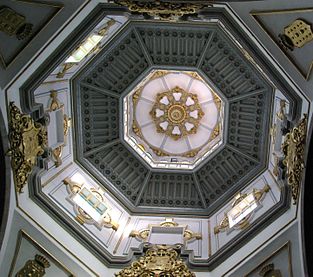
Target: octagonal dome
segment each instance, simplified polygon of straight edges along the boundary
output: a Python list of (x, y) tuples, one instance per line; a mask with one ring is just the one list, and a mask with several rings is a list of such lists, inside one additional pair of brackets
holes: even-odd
[[(178, 213), (206, 214), (216, 208), (264, 170), (267, 166), (268, 140), (270, 116), (274, 92), (273, 88), (261, 71), (255, 66), (225, 29), (219, 22), (201, 24), (189, 22), (183, 24), (130, 21), (72, 80), (74, 102), (76, 161), (99, 181), (103, 186), (114, 194), (133, 212), (167, 213), (174, 211)], [(188, 129), (185, 124), (192, 116), (187, 108), (190, 103), (199, 116), (192, 115), (194, 126)], [(212, 130), (216, 124), (220, 124), (220, 136), (210, 142)], [(182, 157), (190, 150), (196, 149), (201, 146), (198, 157)], [(169, 144), (156, 144), (157, 136), (168, 136)], [(167, 114), (168, 123), (174, 126), (169, 131), (163, 123), (162, 113)], [(218, 114), (214, 97), (221, 99), (221, 108)], [(157, 146), (159, 149), (170, 156), (157, 155), (153, 150)], [(185, 102), (174, 96), (188, 95)], [(200, 137), (197, 145), (192, 139), (203, 132)], [(144, 130), (142, 138), (138, 134), (138, 127)], [(139, 125), (134, 128), (133, 119), (137, 120)], [(135, 98), (136, 106), (132, 105)], [(135, 93), (141, 88), (141, 93)]]
[(124, 139), (152, 168), (192, 169), (202, 161), (222, 144), (223, 132), (224, 104), (221, 99), (213, 90), (196, 72), (186, 71), (164, 70), (152, 70), (127, 96), (123, 98), (124, 124)]

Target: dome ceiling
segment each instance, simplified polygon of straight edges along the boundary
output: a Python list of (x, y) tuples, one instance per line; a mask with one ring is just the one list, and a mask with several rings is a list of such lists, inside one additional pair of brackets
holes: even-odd
[[(286, 132), (295, 126), (302, 114), (308, 112), (308, 103), (278, 66), (243, 27), (227, 7), (209, 7), (193, 17), (183, 18), (176, 23), (157, 21), (134, 14), (126, 13), (123, 7), (118, 11), (109, 4), (99, 4), (38, 68), (20, 88), (21, 109), (28, 112), (34, 120), (46, 121), (49, 114), (48, 134), (50, 138), (61, 130), (54, 125), (55, 117), (50, 104), (59, 101), (64, 105), (61, 110), (73, 120), (65, 144), (58, 153), (53, 149), (38, 161), (38, 166), (29, 180), (29, 198), (41, 207), (100, 260), (109, 266), (130, 264), (141, 251), (146, 241), (147, 227), (173, 217), (172, 221), (193, 231), (182, 249), (182, 255), (193, 268), (214, 268), (276, 218), (288, 209), (291, 190), (286, 182), (282, 162), (284, 155), (281, 147)], [(77, 199), (77, 186), (82, 193), (95, 192), (109, 213), (100, 219)], [(67, 64), (69, 57), (83, 46), (88, 46), (89, 38), (96, 34), (102, 34), (102, 40), (80, 63)], [(252, 194), (258, 203), (236, 217), (232, 215), (238, 211), (236, 200)], [(8, 101), (16, 101), (13, 93), (8, 93)], [(58, 154), (62, 165), (52, 158)], [(88, 205), (97, 206), (99, 202), (88, 201)]]
[(241, 49), (218, 21), (205, 23), (173, 23), (137, 22), (128, 23), (100, 53), (78, 73), (72, 81), (74, 92), (74, 106), (76, 138), (76, 160), (105, 187), (124, 203), (132, 212), (169, 212), (201, 214), (210, 212), (231, 196), (265, 169), (267, 160), (270, 113), (274, 94), (273, 88), (252, 62), (244, 54)]
[(124, 140), (153, 168), (192, 169), (209, 155), (222, 143), (223, 127), (224, 104), (218, 96), (203, 80), (196, 72), (161, 70), (153, 70), (148, 76), (133, 89), (131, 93), (124, 98), (123, 103)]

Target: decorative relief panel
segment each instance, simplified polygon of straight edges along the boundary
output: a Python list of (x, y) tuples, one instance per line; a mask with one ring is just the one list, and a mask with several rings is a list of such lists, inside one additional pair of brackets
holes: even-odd
[(150, 2), (139, 0), (134, 1), (126, 0), (110, 0), (117, 4), (122, 6), (126, 6), (130, 11), (136, 13), (147, 14), (157, 19), (166, 20), (177, 20), (181, 17), (185, 15), (191, 15), (197, 13), (197, 11), (206, 6), (200, 3), (175, 3), (168, 1), (162, 1), (154, 3), (155, 2)]
[(91, 55), (95, 54), (99, 51), (101, 46), (101, 42), (108, 33), (110, 29), (116, 22), (113, 18), (109, 19), (103, 24), (98, 29), (95, 33), (91, 34), (88, 38), (84, 40), (78, 48), (74, 51), (71, 54), (66, 60), (62, 66), (62, 69), (56, 74), (56, 78), (63, 78), (67, 71), (73, 67), (74, 66), (78, 67), (77, 66)]
[(294, 21), (289, 25), (284, 28), (284, 34), (280, 34), (279, 37), (281, 39), (281, 43), (285, 46), (287, 50), (289, 50), (293, 51), (295, 47), (300, 48), (311, 41), (313, 38), (312, 28), (310, 24), (301, 19), (298, 19)]
[(42, 84), (35, 90), (34, 94), (36, 103), (43, 106), (44, 110), (44, 119), (47, 130), (47, 153), (49, 158), (46, 161), (47, 170), (42, 173), (47, 179), (51, 178), (58, 170), (68, 166), (71, 161), (71, 157), (73, 153), (72, 146), (72, 131), (71, 129), (72, 121), (70, 117), (71, 111), (70, 96), (70, 92), (67, 84), (61, 83), (52, 83), (50, 84)]
[(179, 256), (178, 251), (180, 250), (172, 247), (157, 245), (158, 246), (153, 246), (148, 249), (143, 257), (139, 258), (138, 261), (133, 262), (130, 267), (124, 269), (115, 275), (116, 277), (139, 276), (168, 276), (179, 277), (183, 276), (190, 277), (195, 277), (195, 274), (190, 271), (187, 266)]
[[(291, 277), (297, 275), (294, 271), (293, 273), (292, 263), (295, 261), (292, 261), (292, 245), (293, 245), (291, 241), (288, 241), (276, 249), (272, 250), (270, 254), (265, 254), (269, 251), (263, 251), (264, 255), (260, 261), (260, 256), (256, 259), (248, 266), (245, 264), (237, 271), (229, 276), (233, 277), (237, 276), (252, 277), (256, 277), (260, 276), (265, 277)], [(268, 247), (273, 248), (270, 244)], [(252, 268), (251, 271), (247, 268)]]
[(11, 163), (16, 191), (20, 193), (28, 182), (28, 178), (34, 168), (37, 164), (37, 158), (43, 155), (47, 145), (47, 135), (45, 126), (33, 120), (28, 114), (22, 114), (18, 107), (12, 102), (9, 105), (9, 134), (10, 148), (8, 153), (11, 157)]
[(0, 10), (0, 30), (10, 36), (15, 36), (19, 40), (25, 39), (31, 35), (32, 26), (34, 26), (31, 24), (26, 22), (26, 18), (13, 10), (7, 7), (1, 7)]
[(304, 114), (303, 118), (299, 121), (293, 129), (288, 133), (286, 135), (284, 142), (282, 146), (283, 152), (285, 156), (283, 163), (286, 168), (286, 175), (288, 184), (291, 188), (291, 191), (294, 204), (296, 204), (298, 200), (301, 182), (302, 182), (302, 178), (304, 166), (304, 154), (306, 141), (307, 127), (307, 116), (308, 115)]
[(275, 96), (274, 109), (273, 124), (271, 128), (271, 159), (270, 159), (272, 167), (271, 170), (273, 174), (277, 180), (282, 180), (282, 161), (284, 157), (283, 152), (281, 146), (283, 142), (284, 137), (290, 128), (291, 123), (288, 119), (289, 115), (288, 116), (289, 110), (289, 102), (285, 98), (281, 98), (281, 96)]
[[(160, 238), (160, 243), (162, 242), (162, 238), (166, 232), (167, 230), (168, 234), (166, 235), (171, 236), (171, 244), (175, 244), (173, 238), (174, 237), (169, 234), (173, 234), (178, 231), (174, 229), (182, 228), (181, 233), (178, 233), (178, 240), (176, 241), (183, 242), (184, 245), (190, 241), (192, 241), (196, 239), (198, 240), (202, 239), (202, 235), (199, 233), (195, 233), (192, 231), (188, 229), (186, 225), (180, 225), (171, 219), (166, 219), (165, 221), (160, 223), (161, 224), (154, 225), (150, 225), (146, 228), (138, 231), (134, 230), (130, 233), (129, 237), (134, 237), (141, 241), (151, 243), (151, 234), (153, 231), (153, 227), (154, 227), (159, 230), (158, 231), (161, 237)], [(180, 238), (179, 236), (180, 234), (181, 236)]]
[[(64, 22), (61, 15), (59, 18), (61, 25), (55, 24), (55, 28), (49, 24), (52, 19), (59, 16), (58, 13), (63, 7), (62, 2), (57, 3), (32, 1), (18, 1), (2, 0), (0, 8), (0, 65), (3, 69), (3, 73), (10, 70), (10, 64), (19, 67), (20, 65), (24, 65), (30, 60), (22, 58), (22, 53), (24, 52), (26, 57), (30, 58), (45, 44), (39, 39), (44, 38), (46, 32), (52, 35), (54, 33), (50, 31), (57, 30)], [(17, 57), (23, 60), (21, 63), (15, 61)], [(24, 51), (28, 47), (28, 54)], [(68, 13), (71, 8), (67, 9), (66, 13)], [(41, 30), (45, 30), (45, 32), (41, 32)], [(34, 42), (33, 46), (30, 42)]]
[(252, 11), (251, 14), (263, 30), (268, 34), (270, 38), (284, 53), (289, 60), (296, 68), (305, 80), (309, 79), (311, 75), (313, 67), (313, 55), (312, 30), (313, 18), (312, 7), (302, 8), (284, 9), (274, 10)]

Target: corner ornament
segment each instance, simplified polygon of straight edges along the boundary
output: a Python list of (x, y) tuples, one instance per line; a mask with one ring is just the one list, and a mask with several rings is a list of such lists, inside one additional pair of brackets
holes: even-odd
[(294, 128), (288, 133), (286, 135), (284, 143), (282, 145), (282, 149), (285, 156), (283, 163), (286, 168), (287, 182), (291, 189), (292, 196), (293, 200), (293, 204), (296, 204), (298, 200), (300, 184), (301, 184), (303, 170), (304, 168), (304, 153), (306, 140), (307, 124), (307, 116), (305, 113), (304, 116)]
[(0, 6), (0, 31), (6, 33), (6, 34), (11, 37), (15, 35), (18, 40), (22, 40), (28, 38), (31, 34), (32, 29), (33, 25), (29, 23), (26, 22), (26, 18), (22, 15), (11, 9), (12, 8), (2, 6), (1, 8)]
[(147, 276), (156, 276), (191, 277), (195, 277), (196, 275), (190, 271), (186, 264), (179, 257), (177, 250), (172, 247), (167, 246), (163, 245), (152, 245), (147, 251), (143, 257), (141, 257), (136, 261), (132, 263), (129, 267), (124, 269), (118, 273), (114, 273), (116, 277)]
[(8, 154), (11, 158), (11, 163), (16, 191), (20, 193), (23, 192), (23, 189), (27, 182), (29, 176), (37, 162), (37, 157), (38, 157), (44, 154), (44, 149), (47, 139), (46, 128), (39, 123), (34, 121), (28, 114), (22, 114), (18, 107), (12, 102), (9, 103), (9, 135), (10, 147)]
[(26, 276), (37, 277), (42, 277), (47, 274), (46, 273), (45, 269), (50, 267), (50, 264), (48, 260), (43, 256), (36, 254), (35, 257), (35, 259), (27, 261), (24, 266), (16, 275), (16, 277), (22, 277)]

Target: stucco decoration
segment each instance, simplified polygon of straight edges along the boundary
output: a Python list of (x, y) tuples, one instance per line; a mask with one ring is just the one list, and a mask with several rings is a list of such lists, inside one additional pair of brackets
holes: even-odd
[[(178, 212), (191, 207), (196, 214), (214, 207), (223, 194), (231, 196), (231, 190), (235, 187), (239, 188), (250, 179), (255, 177), (265, 165), (268, 148), (269, 119), (273, 90), (261, 73), (255, 68), (237, 46), (218, 24), (176, 24), (145, 22), (131, 22), (95, 57), (96, 58), (73, 79), (74, 109), (76, 136), (76, 153), (77, 161), (96, 177), (102, 184), (114, 194), (118, 194), (132, 211), (138, 211), (141, 207), (152, 212), (160, 212), (159, 207), (174, 209)], [(229, 122), (223, 134), (224, 142), (213, 154), (206, 157), (194, 167), (180, 165), (173, 171), (169, 164), (175, 160), (165, 162), (162, 168), (152, 168), (143, 158), (145, 153), (138, 155), (132, 148), (143, 148), (139, 145), (129, 148), (123, 135), (125, 128), (123, 119), (130, 114), (123, 104), (122, 99), (132, 91), (151, 72), (159, 67), (168, 71), (178, 67), (192, 68), (204, 81), (210, 85), (221, 100), (213, 103), (225, 105), (224, 120)], [(204, 113), (201, 119), (207, 122), (209, 113), (201, 107)], [(177, 145), (175, 139), (168, 149), (175, 149)], [(197, 133), (206, 131), (202, 128), (198, 128)], [(132, 128), (134, 132), (140, 133), (140, 129)], [(162, 80), (157, 75), (155, 81)]]

